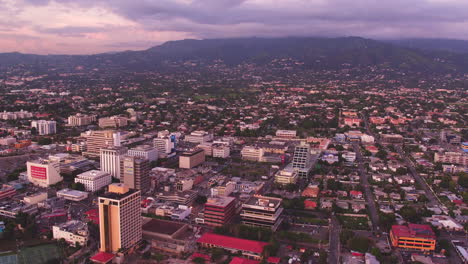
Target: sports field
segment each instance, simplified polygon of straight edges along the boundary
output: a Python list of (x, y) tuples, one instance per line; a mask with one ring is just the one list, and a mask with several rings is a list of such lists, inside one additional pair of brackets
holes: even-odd
[(52, 244), (47, 244), (49, 245), (44, 245), (32, 247), (22, 248), (18, 255), (18, 264), (29, 264), (33, 263), (37, 264), (41, 264), (53, 259), (60, 258), (60, 254), (58, 249), (56, 245)]

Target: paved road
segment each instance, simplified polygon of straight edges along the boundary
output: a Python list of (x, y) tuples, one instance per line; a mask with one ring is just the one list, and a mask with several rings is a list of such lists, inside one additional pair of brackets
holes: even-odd
[(425, 192), (426, 197), (428, 198), (430, 202), (428, 203), (432, 206), (436, 206), (437, 205), (442, 207), (443, 206), (439, 201), (430, 188), (426, 182), (419, 174), (416, 170), (412, 162), (406, 155), (402, 149), (401, 146), (395, 145), (395, 147), (400, 156), (404, 159), (406, 165), (409, 171), (412, 175), (415, 180), (419, 185)]
[(329, 237), (330, 235), (329, 242), (329, 248), (328, 263), (333, 264), (338, 264), (340, 259), (341, 252), (340, 239), (341, 226), (335, 215), (332, 215), (330, 220)]
[(364, 188), (366, 202), (369, 209), (369, 213), (372, 224), (372, 230), (375, 232), (380, 232), (380, 228), (379, 221), (378, 211), (375, 204), (375, 200), (373, 192), (371, 190), (368, 180), (368, 175), (364, 167), (362, 154), (358, 143), (353, 143), (353, 148), (356, 155), (356, 160), (358, 165), (358, 169), (360, 176), (361, 184)]

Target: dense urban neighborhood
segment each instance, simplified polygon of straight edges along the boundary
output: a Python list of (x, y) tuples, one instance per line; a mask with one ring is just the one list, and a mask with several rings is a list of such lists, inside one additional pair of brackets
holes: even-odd
[(164, 61), (160, 70), (129, 70), (115, 67), (103, 57), (99, 67), (88, 64), (32, 64), (0, 65), (0, 263), (218, 263), (235, 264), (324, 263), (442, 263), (468, 263), (468, 130), (467, 125), (468, 75), (457, 71), (439, 72), (387, 64), (341, 64), (337, 67), (309, 68), (295, 56), (278, 59), (261, 58), (264, 62), (243, 61), (233, 65), (217, 58), (210, 61), (193, 59)]

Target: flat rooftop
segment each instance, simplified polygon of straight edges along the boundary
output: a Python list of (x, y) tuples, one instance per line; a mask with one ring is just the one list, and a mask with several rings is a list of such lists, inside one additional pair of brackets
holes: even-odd
[(281, 204), (282, 200), (281, 198), (270, 197), (264, 196), (255, 196), (257, 195), (253, 196), (244, 204), (251, 205), (259, 206), (275, 208)]
[(152, 219), (146, 223), (142, 226), (143, 231), (152, 232), (171, 236), (186, 225), (186, 224), (171, 221), (156, 219)]
[(236, 199), (233, 197), (214, 197), (208, 199), (205, 205), (208, 205), (220, 207), (225, 207), (231, 203), (231, 202)]

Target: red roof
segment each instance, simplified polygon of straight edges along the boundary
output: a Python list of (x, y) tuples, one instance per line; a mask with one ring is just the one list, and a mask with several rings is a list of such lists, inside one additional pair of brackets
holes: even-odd
[(90, 258), (91, 261), (99, 263), (107, 263), (111, 261), (113, 259), (115, 255), (110, 253), (104, 252), (100, 252)]
[(253, 253), (261, 254), (263, 251), (263, 249), (268, 243), (257, 241), (243, 239), (232, 237), (220, 235), (212, 233), (205, 233), (196, 241), (199, 243), (204, 243), (214, 245), (220, 247), (244, 251), (255, 252)]
[(238, 257), (234, 257), (231, 261), (230, 264), (259, 264), (260, 262), (261, 261), (251, 260), (247, 259)]
[(87, 217), (90, 220), (95, 224), (99, 225), (99, 213), (98, 209), (92, 209), (84, 213)]
[(305, 199), (304, 204), (305, 209), (315, 209), (317, 207), (317, 203), (314, 201), (306, 200)]
[(281, 259), (278, 257), (269, 257), (267, 260), (268, 263), (275, 264), (279, 264)]
[(202, 258), (209, 262), (210, 260), (210, 256), (208, 255), (196, 252), (194, 253), (190, 256), (191, 261), (192, 260), (196, 258)]
[(362, 192), (360, 191), (352, 190), (351, 192), (350, 190), (350, 195), (356, 196), (361, 195), (362, 195)]
[(427, 225), (415, 224), (408, 224), (408, 226), (398, 225), (393, 225), (391, 230), (393, 234), (397, 237), (406, 237), (425, 238), (430, 238), (435, 239), (435, 235), (431, 227), (432, 226)]

